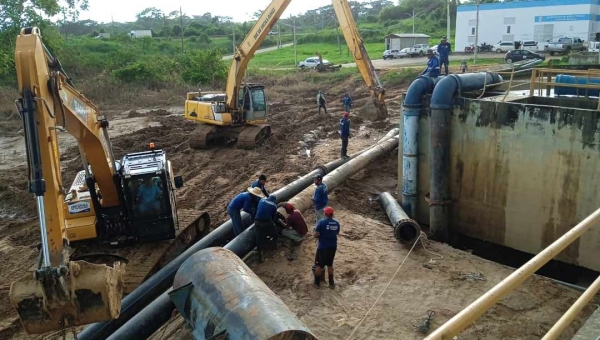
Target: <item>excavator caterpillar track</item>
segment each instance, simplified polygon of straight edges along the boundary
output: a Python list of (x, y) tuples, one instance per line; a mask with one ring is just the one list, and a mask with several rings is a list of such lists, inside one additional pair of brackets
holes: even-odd
[(176, 235), (174, 239), (155, 242), (141, 243), (117, 248), (99, 244), (90, 244), (73, 249), (72, 258), (77, 259), (81, 258), (93, 263), (106, 263), (108, 258), (125, 259), (121, 261), (126, 263), (124, 278), (123, 293), (128, 294), (136, 288), (148, 278), (180, 254), (191, 245), (205, 236), (210, 232), (210, 218), (207, 212), (199, 214), (196, 210), (178, 209), (179, 227), (176, 231)]
[(254, 149), (256, 145), (266, 138), (270, 137), (271, 133), (271, 129), (269, 125), (258, 125), (254, 126), (245, 126), (238, 136), (236, 147), (240, 149)]
[(206, 149), (209, 140), (212, 139), (212, 135), (214, 135), (216, 131), (217, 127), (212, 125), (203, 124), (199, 124), (197, 128), (190, 134), (189, 139), (189, 144), (192, 149)]

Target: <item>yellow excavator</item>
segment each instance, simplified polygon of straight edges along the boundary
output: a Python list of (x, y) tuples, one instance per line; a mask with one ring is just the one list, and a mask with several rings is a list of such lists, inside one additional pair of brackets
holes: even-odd
[[(271, 135), (271, 129), (268, 124), (268, 105), (264, 86), (259, 84), (243, 83), (243, 78), (249, 62), (270, 31), (292, 0), (273, 0), (263, 13), (249, 33), (235, 51), (229, 73), (225, 93), (219, 92), (193, 92), (187, 93), (184, 112), (185, 118), (200, 123), (189, 137), (189, 143), (192, 148), (199, 149), (206, 148), (211, 140), (237, 140), (236, 147), (244, 149), (253, 149), (257, 143)], [(359, 70), (370, 90), (378, 117), (388, 116), (384, 100), (385, 91), (380, 82), (356, 26), (349, 4), (347, 0), (333, 0), (333, 6), (342, 32)]]
[[(22, 119), (26, 146), (30, 192), (36, 197), (41, 237), (39, 260), (34, 270), (11, 284), (9, 295), (11, 305), (15, 308), (26, 332), (36, 334), (117, 318), (120, 312), (124, 278), (124, 265), (118, 261), (111, 266), (70, 259), (71, 242), (82, 241), (108, 245), (175, 239), (178, 220), (174, 190), (184, 185), (181, 176), (174, 176), (173, 169), (163, 150), (155, 150), (151, 142), (147, 151), (127, 154), (119, 161), (115, 159), (108, 133), (108, 121), (84, 95), (78, 92), (58, 61), (43, 44), (39, 28), (22, 28), (16, 42), (15, 60), (20, 96), (15, 103)], [(68, 191), (63, 189), (57, 131), (66, 131), (78, 141), (83, 169), (76, 177)]]

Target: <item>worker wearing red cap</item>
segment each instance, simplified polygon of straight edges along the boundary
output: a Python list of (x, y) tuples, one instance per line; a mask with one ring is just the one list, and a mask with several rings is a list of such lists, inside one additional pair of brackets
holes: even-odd
[(322, 275), (325, 267), (327, 267), (329, 283), (331, 289), (335, 288), (334, 277), (334, 270), (333, 263), (337, 248), (337, 237), (340, 231), (340, 225), (338, 221), (333, 219), (334, 209), (328, 206), (324, 210), (325, 218), (318, 222), (313, 234), (318, 240), (318, 244), (315, 259), (315, 267), (314, 284), (316, 287), (320, 287), (320, 281), (324, 279), (324, 275)]
[(341, 157), (345, 159), (346, 159), (348, 158), (347, 154), (347, 150), (348, 142), (350, 134), (350, 127), (349, 112), (344, 112), (341, 119), (340, 120), (340, 131), (339, 131), (342, 143), (341, 152)]
[(285, 203), (284, 206), (285, 210), (288, 215), (286, 219), (286, 229), (283, 229), (281, 233), (283, 237), (287, 238), (298, 244), (303, 241), (305, 236), (308, 232), (308, 228), (305, 220), (303, 216), (300, 211), (295, 209), (294, 205), (290, 203)]

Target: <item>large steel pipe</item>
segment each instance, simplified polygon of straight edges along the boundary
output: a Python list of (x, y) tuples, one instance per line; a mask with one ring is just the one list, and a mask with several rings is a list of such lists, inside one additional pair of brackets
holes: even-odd
[(483, 72), (477, 73), (446, 76), (435, 85), (430, 102), (431, 114), (431, 140), (430, 205), (430, 224), (431, 232), (436, 240), (443, 242), (447, 241), (449, 233), (448, 229), (449, 219), (449, 206), (451, 202), (449, 182), (450, 162), (450, 138), (451, 132), (450, 128), (451, 114), (454, 104), (453, 98), (459, 91), (473, 91), (502, 82), (502, 77), (497, 74)]
[(186, 260), (177, 273), (173, 285), (173, 290), (169, 295), (177, 309), (192, 329), (191, 333), (194, 339), (203, 340), (219, 334), (226, 334), (231, 339), (265, 340), (270, 339), (300, 339), (311, 340), (316, 338), (304, 324), (297, 319), (293, 313), (275, 293), (234, 253), (226, 249), (217, 247), (201, 250)]
[[(210, 247), (223, 245), (234, 236), (231, 220), (228, 220), (177, 257), (143, 283), (131, 293), (122, 300), (121, 313), (117, 319), (90, 325), (77, 337), (81, 340), (105, 340), (118, 329), (139, 313), (154, 300), (171, 287), (175, 274), (183, 262), (197, 251)], [(296, 180), (273, 193), (277, 196), (278, 201), (284, 201), (289, 199), (311, 185), (314, 176), (319, 174), (324, 176), (346, 162), (350, 161), (359, 155), (398, 135), (399, 129), (393, 129), (374, 145), (369, 147), (364, 150), (352, 155), (347, 160), (339, 159), (318, 167), (308, 174)], [(249, 214), (242, 213), (244, 225), (250, 224)], [(144, 316), (152, 313), (145, 310)], [(135, 317), (141, 321), (143, 315)], [(160, 299), (168, 300), (166, 296)]]
[(389, 192), (383, 192), (379, 194), (379, 201), (388, 216), (393, 228), (395, 238), (400, 242), (407, 245), (412, 245), (416, 241), (420, 234), (421, 230), (419, 225), (415, 220), (410, 219), (394, 197)]
[[(338, 187), (343, 181), (365, 168), (376, 159), (388, 153), (392, 150), (398, 147), (399, 141), (398, 137), (394, 137), (385, 140), (372, 147), (325, 176), (324, 175), (323, 181), (327, 186), (329, 191), (331, 191)], [(315, 188), (314, 186), (304, 190), (288, 202), (292, 203), (298, 211), (307, 211), (312, 205), (312, 199)]]

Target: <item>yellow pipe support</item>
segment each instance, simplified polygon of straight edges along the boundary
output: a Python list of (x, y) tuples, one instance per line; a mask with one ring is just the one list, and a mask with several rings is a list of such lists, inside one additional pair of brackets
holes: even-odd
[(559, 338), (559, 337), (581, 311), (590, 301), (597, 294), (600, 289), (600, 275), (592, 284), (577, 300), (557, 322), (546, 334), (541, 340), (554, 340)]
[(554, 242), (533, 258), (472, 303), (423, 340), (449, 340), (466, 328), (476, 320), (499, 301), (524, 282), (529, 277), (568, 246), (590, 228), (600, 222), (600, 208)]

